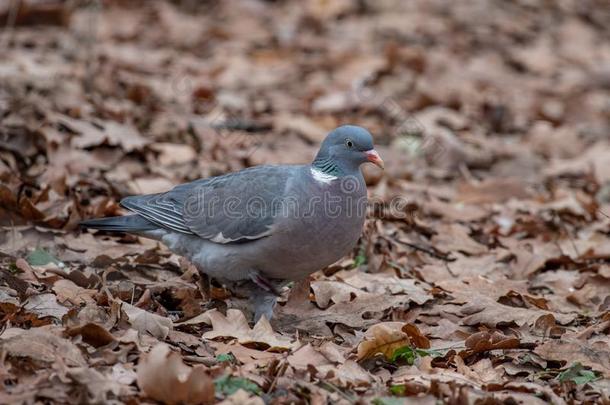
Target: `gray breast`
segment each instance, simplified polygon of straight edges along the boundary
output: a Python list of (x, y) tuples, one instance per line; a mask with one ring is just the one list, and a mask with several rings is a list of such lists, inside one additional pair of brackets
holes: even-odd
[(287, 203), (281, 218), (277, 219), (272, 235), (251, 245), (258, 245), (256, 249), (262, 257), (257, 260), (258, 270), (270, 278), (300, 279), (340, 259), (352, 249), (360, 236), (366, 213), (366, 187), (360, 171), (356, 176), (340, 177), (327, 183), (313, 179), (308, 167), (300, 181), (293, 182), (286, 191)]

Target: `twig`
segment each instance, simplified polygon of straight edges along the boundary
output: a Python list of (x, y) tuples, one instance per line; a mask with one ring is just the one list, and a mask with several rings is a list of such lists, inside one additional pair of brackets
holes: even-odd
[(335, 392), (342, 396), (344, 399), (351, 403), (355, 403), (355, 399), (351, 396), (344, 392), (339, 388), (333, 384), (327, 381), (321, 381), (320, 379), (319, 383), (321, 387), (327, 389), (328, 391)]
[(447, 262), (451, 262), (457, 260), (454, 258), (450, 258), (448, 254), (446, 255), (442, 255), (430, 249), (422, 247), (413, 243), (404, 241), (399, 239), (396, 239), (397, 242), (404, 245), (408, 246), (418, 251), (420, 251), (427, 254), (431, 256)]
[(284, 374), (288, 366), (287, 358), (286, 358), (284, 359), (283, 359), (278, 371), (275, 376), (272, 382), (267, 391), (267, 394), (271, 393), (275, 387), (279, 378)]
[(187, 356), (183, 356), (183, 359), (190, 362), (195, 363), (203, 364), (210, 367), (215, 365), (219, 362), (214, 358), (208, 358), (196, 356), (188, 355)]

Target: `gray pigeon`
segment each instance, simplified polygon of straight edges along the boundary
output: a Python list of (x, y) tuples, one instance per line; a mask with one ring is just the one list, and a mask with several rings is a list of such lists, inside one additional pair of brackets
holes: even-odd
[(337, 128), (328, 134), (313, 162), (306, 165), (271, 165), (257, 166), (221, 176), (198, 180), (180, 185), (164, 193), (125, 197), (120, 204), (134, 213), (130, 215), (89, 220), (82, 222), (82, 226), (99, 230), (128, 232), (161, 241), (172, 251), (189, 259), (204, 275), (214, 278), (231, 289), (246, 290), (256, 319), (264, 315), (270, 320), (280, 287), (289, 281), (299, 280), (335, 262), (351, 250), (360, 236), (366, 213), (367, 192), (365, 183), (359, 166), (370, 161), (383, 169), (383, 161), (373, 147), (373, 138), (367, 130), (357, 126), (346, 125)]

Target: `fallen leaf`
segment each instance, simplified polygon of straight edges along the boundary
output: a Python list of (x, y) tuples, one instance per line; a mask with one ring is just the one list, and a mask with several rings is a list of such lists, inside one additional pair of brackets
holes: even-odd
[(121, 303), (121, 307), (127, 316), (130, 323), (133, 327), (141, 333), (148, 333), (160, 339), (165, 339), (173, 327), (172, 321), (168, 318), (154, 314), (132, 305), (122, 302)]
[(222, 337), (237, 339), (237, 342), (244, 345), (263, 345), (268, 347), (270, 351), (284, 350), (297, 347), (298, 343), (290, 338), (282, 336), (273, 331), (271, 326), (264, 316), (251, 329), (245, 316), (241, 311), (234, 309), (229, 309), (226, 316), (222, 315), (218, 310), (211, 310), (206, 312), (209, 322), (212, 326), (212, 330), (203, 334), (203, 339), (214, 339)]
[(92, 403), (106, 403), (113, 399), (119, 398), (123, 396), (128, 396), (133, 394), (135, 390), (127, 384), (125, 384), (120, 381), (115, 380), (113, 374), (104, 374), (90, 367), (82, 367), (78, 368), (70, 368), (67, 375), (76, 382), (86, 388), (88, 394), (87, 398), (87, 402)]
[(53, 285), (53, 291), (56, 293), (58, 301), (63, 304), (71, 304), (77, 306), (81, 306), (90, 303), (94, 303), (94, 297), (97, 291), (92, 289), (85, 289), (66, 279), (59, 279)]
[(364, 340), (358, 345), (357, 352), (357, 357), (359, 361), (372, 357), (378, 354), (384, 355), (387, 359), (391, 358), (393, 354), (398, 348), (411, 345), (411, 341), (407, 333), (403, 332), (404, 323), (394, 322), (387, 322), (375, 325), (368, 329), (364, 336)]
[(211, 404), (215, 402), (214, 384), (205, 367), (201, 365), (190, 367), (184, 364), (180, 355), (172, 350), (165, 344), (157, 344), (148, 354), (142, 355), (137, 368), (137, 379), (138, 385), (147, 396), (155, 400), (170, 404)]
[[(52, 330), (41, 328), (33, 328), (27, 330), (13, 329), (14, 333), (10, 333), (7, 329), (0, 337), (1, 342), (0, 349), (6, 353), (11, 358), (28, 358), (41, 365), (48, 365), (54, 363), (60, 359), (65, 362), (68, 366), (86, 366), (86, 361), (82, 355), (80, 350), (70, 341), (51, 332)], [(13, 335), (12, 337), (4, 338), (9, 335)]]
[(82, 336), (83, 341), (97, 348), (103, 346), (107, 345), (112, 342), (116, 341), (113, 335), (108, 332), (103, 326), (93, 323), (87, 323), (87, 324), (80, 326), (67, 329), (65, 333), (69, 336), (72, 337), (79, 335)]
[(37, 295), (33, 295), (27, 299), (23, 306), (24, 309), (34, 314), (39, 318), (52, 317), (60, 320), (69, 312), (68, 308), (58, 303), (57, 298), (54, 294), (41, 294)]

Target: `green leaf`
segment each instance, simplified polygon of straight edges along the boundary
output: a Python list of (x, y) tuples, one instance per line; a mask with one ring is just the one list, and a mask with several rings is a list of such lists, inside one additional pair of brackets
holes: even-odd
[(225, 353), (217, 356), (216, 359), (217, 362), (228, 362), (232, 363), (235, 362), (235, 357), (230, 353)]
[(356, 268), (366, 264), (367, 263), (367, 259), (366, 252), (364, 248), (365, 247), (361, 247), (358, 252), (357, 256), (354, 259), (354, 268)]
[(15, 262), (11, 262), (8, 267), (8, 271), (12, 274), (16, 274), (24, 272), (22, 270), (18, 268)]
[(413, 365), (417, 357), (424, 357), (428, 356), (437, 357), (442, 357), (443, 355), (442, 351), (431, 349), (419, 349), (413, 348), (409, 346), (405, 346), (395, 350), (390, 359), (391, 362), (395, 363), (399, 361), (404, 361), (409, 365)]
[(591, 382), (595, 381), (600, 378), (594, 371), (584, 369), (581, 363), (576, 362), (567, 369), (558, 374), (557, 378), (560, 382), (571, 381), (578, 385), (582, 385)]
[(237, 391), (237, 390), (242, 389), (253, 394), (259, 395), (262, 392), (258, 385), (247, 379), (240, 377), (234, 377), (230, 375), (225, 375), (215, 380), (215, 387), (216, 391), (221, 393), (226, 396), (231, 395)]
[(392, 395), (400, 396), (404, 396), (406, 392), (406, 386), (403, 384), (399, 384), (401, 385), (395, 385), (391, 386), (389, 390)]
[(413, 365), (416, 358), (417, 354), (415, 350), (409, 346), (405, 346), (395, 350), (390, 359), (391, 362), (395, 363), (400, 361), (404, 361), (409, 365)]
[(47, 251), (43, 249), (38, 248), (33, 251), (29, 253), (26, 259), (30, 265), (39, 266), (45, 265), (51, 263), (60, 264), (61, 262)]
[(404, 405), (405, 401), (402, 399), (394, 397), (378, 397), (380, 398), (375, 398), (372, 402), (373, 405)]

